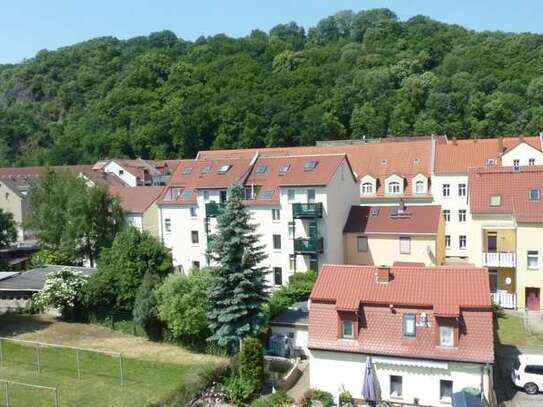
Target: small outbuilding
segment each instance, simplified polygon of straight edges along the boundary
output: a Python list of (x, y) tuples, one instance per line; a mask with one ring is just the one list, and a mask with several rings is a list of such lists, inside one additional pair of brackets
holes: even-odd
[(308, 342), (308, 333), (309, 311), (308, 302), (298, 302), (289, 307), (286, 311), (280, 314), (271, 321), (271, 334), (269, 344), (269, 353), (276, 356), (289, 357), (305, 356), (309, 355), (307, 346)]

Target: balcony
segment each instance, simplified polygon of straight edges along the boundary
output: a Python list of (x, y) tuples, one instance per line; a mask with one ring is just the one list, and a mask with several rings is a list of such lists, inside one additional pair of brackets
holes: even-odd
[(225, 204), (213, 202), (210, 202), (205, 204), (206, 212), (206, 217), (210, 218), (214, 218), (221, 214), (222, 214), (223, 210), (224, 210)]
[(498, 305), (505, 309), (516, 309), (517, 301), (516, 294), (509, 293), (506, 291), (499, 290), (496, 292), (491, 294), (491, 299), (493, 303)]
[(516, 267), (516, 257), (515, 253), (511, 252), (482, 252), (482, 265), (488, 267)]
[(297, 219), (310, 218), (322, 218), (322, 203), (292, 203), (293, 218)]
[(318, 238), (296, 238), (294, 241), (294, 252), (297, 254), (310, 254), (323, 253), (323, 238), (322, 237)]

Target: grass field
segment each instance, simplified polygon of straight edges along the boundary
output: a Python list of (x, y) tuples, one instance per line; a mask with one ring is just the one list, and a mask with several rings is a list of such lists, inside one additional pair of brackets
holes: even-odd
[[(91, 325), (62, 323), (50, 318), (11, 315), (0, 317), (0, 336), (117, 352), (123, 352), (124, 385), (120, 387), (120, 370), (118, 357), (90, 352), (80, 352), (81, 379), (78, 381), (75, 350), (47, 347), (40, 347), (40, 361), (41, 373), (37, 373), (36, 352), (35, 347), (3, 340), (3, 368), (0, 368), (0, 379), (16, 381), (59, 388), (60, 407), (75, 406), (147, 406), (165, 399), (177, 390), (192, 383), (202, 370), (222, 362), (220, 358), (196, 354), (174, 345), (152, 343), (143, 338), (134, 337), (104, 328)], [(10, 406), (54, 406), (54, 394), (46, 391), (10, 386)], [(0, 404), (4, 399), (4, 390), (0, 385)]]
[(526, 332), (522, 318), (513, 314), (507, 313), (497, 318), (496, 341), (503, 345), (526, 346), (543, 346), (543, 335), (532, 335)]

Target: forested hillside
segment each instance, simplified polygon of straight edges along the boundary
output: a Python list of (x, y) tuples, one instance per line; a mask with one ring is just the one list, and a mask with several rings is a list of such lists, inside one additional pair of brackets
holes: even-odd
[(389, 10), (381, 9), (355, 13), (346, 11), (327, 18), (307, 31), (293, 23), (277, 26), (268, 33), (256, 30), (243, 39), (219, 35), (187, 42), (166, 31), (122, 41), (112, 38), (99, 38), (55, 51), (41, 51), (33, 58), (20, 64), (0, 65), (0, 165), (91, 162), (99, 158), (118, 156), (140, 156), (148, 158), (191, 157), (200, 149), (213, 148), (311, 144), (317, 140), (439, 133), (464, 137), (535, 133), (543, 127), (543, 35), (471, 31), (422, 17), (401, 21)]

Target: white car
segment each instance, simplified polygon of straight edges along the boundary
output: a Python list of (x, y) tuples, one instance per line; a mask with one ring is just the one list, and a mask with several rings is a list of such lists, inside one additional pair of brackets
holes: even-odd
[(528, 394), (536, 394), (540, 391), (543, 391), (543, 355), (522, 354), (515, 360), (511, 374), (512, 380), (516, 386), (523, 388)]

